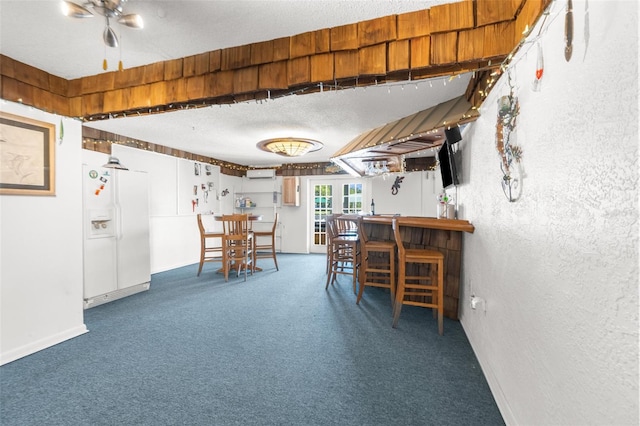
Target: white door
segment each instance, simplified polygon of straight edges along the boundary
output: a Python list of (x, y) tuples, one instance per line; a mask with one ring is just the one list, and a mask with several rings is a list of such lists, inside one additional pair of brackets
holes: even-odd
[(364, 190), (365, 186), (362, 179), (351, 177), (347, 178), (335, 179), (309, 180), (309, 192), (311, 195), (310, 205), (312, 208), (310, 248), (310, 252), (315, 253), (326, 253), (326, 229), (325, 224), (327, 215), (334, 214), (356, 214), (363, 211), (368, 212), (365, 202)]

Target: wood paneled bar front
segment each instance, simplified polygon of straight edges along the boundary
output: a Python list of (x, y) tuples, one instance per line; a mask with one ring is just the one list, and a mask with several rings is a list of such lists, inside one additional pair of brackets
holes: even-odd
[[(458, 316), (460, 277), (461, 271), (462, 237), (464, 232), (473, 233), (475, 228), (469, 221), (463, 220), (440, 219), (425, 217), (405, 217), (401, 234), (405, 247), (430, 249), (442, 252), (445, 258), (444, 267), (444, 315), (449, 318), (457, 320)], [(392, 226), (393, 215), (363, 216), (364, 227), (368, 237), (373, 240), (394, 241)], [(421, 274), (428, 274), (427, 266), (422, 266)]]

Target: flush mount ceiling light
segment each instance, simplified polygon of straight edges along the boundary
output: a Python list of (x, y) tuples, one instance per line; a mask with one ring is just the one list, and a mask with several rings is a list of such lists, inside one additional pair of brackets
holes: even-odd
[[(136, 14), (123, 14), (123, 5), (128, 0), (90, 0), (82, 5), (77, 4), (70, 1), (62, 0), (62, 11), (65, 16), (76, 18), (88, 18), (93, 17), (95, 13), (105, 17), (105, 28), (103, 32), (103, 40), (105, 45), (109, 47), (118, 47), (119, 43), (118, 38), (110, 25), (110, 19), (117, 19), (117, 22), (126, 26), (133, 28), (142, 29), (144, 25), (142, 17)], [(107, 68), (105, 59), (103, 65), (103, 70)], [(118, 68), (122, 69), (121, 61)]]
[(264, 140), (255, 145), (260, 149), (267, 152), (272, 152), (276, 154), (288, 157), (296, 157), (304, 155), (308, 153), (322, 149), (324, 145), (320, 142), (315, 140), (302, 138), (294, 138), (291, 137), (287, 138), (276, 138)]

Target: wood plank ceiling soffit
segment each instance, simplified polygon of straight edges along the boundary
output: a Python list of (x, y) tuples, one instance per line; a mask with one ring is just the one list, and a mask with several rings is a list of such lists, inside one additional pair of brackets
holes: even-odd
[(61, 115), (89, 120), (98, 120), (130, 114), (151, 114), (186, 108), (193, 108), (317, 92), (322, 87), (339, 89), (397, 81), (414, 80), (475, 72), (465, 96), (472, 107), (478, 108), (491, 87), (489, 77), (521, 43), (525, 28), (532, 28), (552, 0), (466, 0), (414, 12), (384, 17), (328, 29), (323, 29), (283, 38), (213, 51), (178, 59), (71, 80), (66, 80), (4, 56), (0, 56), (0, 85), (2, 98)]

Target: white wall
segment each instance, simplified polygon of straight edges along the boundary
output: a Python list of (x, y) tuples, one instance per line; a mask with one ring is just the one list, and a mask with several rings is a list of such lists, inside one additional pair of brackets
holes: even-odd
[[(199, 262), (200, 239), (196, 219), (196, 213), (230, 213), (233, 208), (233, 199), (234, 187), (240, 185), (241, 178), (222, 175), (218, 166), (211, 166), (210, 175), (206, 175), (205, 164), (190, 160), (183, 159), (116, 144), (112, 148), (112, 154), (120, 159), (121, 163), (130, 169), (149, 172), (150, 192), (150, 244), (151, 274), (156, 273)], [(83, 150), (82, 155), (83, 162), (93, 163), (108, 160), (107, 154)], [(205, 198), (201, 185), (212, 181), (215, 189)], [(200, 176), (194, 175), (194, 167), (196, 163), (200, 164)], [(198, 198), (198, 205), (194, 208), (191, 202)], [(221, 195), (224, 189), (230, 190), (227, 196)], [(198, 187), (197, 195), (193, 193), (194, 186)], [(212, 222), (212, 226), (215, 230), (219, 224)]]
[[(87, 332), (83, 319), (82, 218), (81, 155), (81, 122), (50, 114), (10, 102), (0, 101), (0, 109), (4, 112), (45, 122), (53, 123), (56, 127), (55, 162), (56, 196), (0, 195), (0, 364), (4, 364)], [(64, 134), (61, 144), (59, 140), (61, 120), (63, 124)]]
[[(495, 141), (498, 96), (509, 94), (505, 76), (501, 79), (481, 109), (481, 117), (464, 136), (466, 183), (460, 190), (467, 218), (475, 225), (475, 233), (464, 235), (461, 321), (508, 425), (638, 425), (638, 3), (634, 1), (573, 1), (574, 33), (573, 57), (568, 63), (564, 57), (564, 2), (555, 2), (540, 40), (545, 61), (542, 92), (531, 91), (536, 65), (536, 46), (527, 43), (512, 65), (520, 103), (516, 140), (523, 150), (522, 163), (525, 175), (521, 200), (509, 204), (500, 187), (501, 175)], [(471, 293), (486, 299), (486, 312), (471, 309), (468, 302)]]
[[(379, 176), (367, 179), (371, 182), (371, 196), (375, 200), (376, 214), (401, 214), (407, 216), (415, 216), (436, 217), (437, 207), (437, 194), (441, 192), (441, 179), (438, 170), (434, 172), (416, 172), (392, 174), (388, 176)], [(403, 178), (395, 196), (391, 191), (397, 177)], [(367, 213), (370, 209), (370, 197), (365, 202)]]

